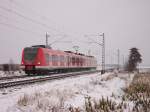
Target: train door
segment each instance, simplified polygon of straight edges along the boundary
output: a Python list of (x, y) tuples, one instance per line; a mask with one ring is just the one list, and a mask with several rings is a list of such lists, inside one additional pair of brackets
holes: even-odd
[(67, 56), (67, 67), (71, 66), (70, 65), (70, 58), (71, 57)]
[(49, 65), (49, 54), (46, 53), (45, 56), (45, 60), (46, 62), (45, 61), (46, 65)]

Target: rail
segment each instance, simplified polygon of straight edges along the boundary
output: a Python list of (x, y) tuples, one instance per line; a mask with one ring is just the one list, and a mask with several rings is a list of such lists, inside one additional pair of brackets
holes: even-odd
[(95, 70), (97, 71), (87, 71), (79, 72), (67, 73), (63, 74), (65, 73), (62, 74), (52, 75), (40, 78), (42, 77), (39, 78), (31, 79), (30, 79), (18, 81), (14, 81), (10, 82), (0, 83), (0, 88), (6, 88), (10, 87), (23, 85), (37, 83), (37, 82), (41, 82), (51, 80), (61, 79), (69, 77), (77, 76), (82, 75), (94, 73), (101, 72), (100, 70)]

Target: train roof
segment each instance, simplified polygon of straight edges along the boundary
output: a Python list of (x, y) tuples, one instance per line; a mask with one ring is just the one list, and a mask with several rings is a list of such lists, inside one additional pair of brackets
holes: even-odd
[[(71, 51), (62, 51), (60, 52), (65, 52), (66, 53), (78, 55), (83, 56), (94, 58), (94, 56), (91, 56), (80, 53), (76, 53)], [(49, 46), (43, 45), (34, 45), (30, 47), (33, 48), (42, 48), (51, 49), (51, 50), (53, 49)], [(53, 50), (56, 51), (58, 50)], [(28, 47), (27, 46), (27, 48), (28, 48)]]
[(82, 56), (91, 57), (95, 57), (93, 56), (89, 56), (81, 53), (77, 53), (70, 51), (65, 51), (63, 52), (74, 54)]
[(39, 48), (44, 48), (53, 49), (49, 46), (43, 45), (34, 45), (30, 47)]
[(32, 46), (30, 47), (39, 47), (46, 48), (46, 45), (34, 45)]

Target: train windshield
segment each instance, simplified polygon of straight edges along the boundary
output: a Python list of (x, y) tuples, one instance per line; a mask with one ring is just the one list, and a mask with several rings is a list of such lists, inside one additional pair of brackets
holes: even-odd
[(34, 60), (37, 54), (38, 50), (38, 48), (25, 48), (24, 51), (24, 59), (27, 60), (31, 61)]

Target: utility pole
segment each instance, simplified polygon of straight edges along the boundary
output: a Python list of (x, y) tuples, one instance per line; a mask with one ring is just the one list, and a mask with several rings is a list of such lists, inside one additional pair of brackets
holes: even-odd
[(79, 50), (79, 46), (73, 46), (73, 47), (75, 50), (77, 54)]
[(88, 54), (90, 57), (91, 53), (91, 50), (88, 50)]
[(92, 42), (89, 43), (94, 43), (99, 45), (100, 47), (101, 45), (102, 51), (102, 55), (100, 60), (102, 60), (101, 63), (102, 68), (101, 73), (102, 74), (106, 73), (105, 72), (105, 40), (104, 33), (100, 34), (102, 35), (84, 35), (87, 37), (88, 36), (96, 36), (101, 37), (102, 36), (102, 42), (98, 42), (90, 38), (89, 38)]
[(105, 40), (104, 33), (101, 35), (99, 35), (103, 37), (102, 46), (102, 69), (101, 74), (104, 74), (105, 72)]
[(119, 49), (117, 50), (118, 54), (117, 52), (118, 56), (118, 71), (120, 68), (120, 50)]
[(48, 47), (48, 38), (49, 36), (46, 31), (46, 47)]

